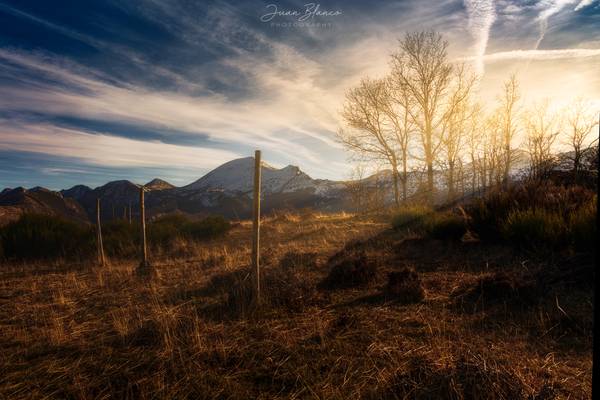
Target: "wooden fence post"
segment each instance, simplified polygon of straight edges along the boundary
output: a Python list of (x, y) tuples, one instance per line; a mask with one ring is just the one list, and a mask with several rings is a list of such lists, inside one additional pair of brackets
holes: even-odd
[(100, 205), (100, 200), (101, 199), (97, 198), (96, 208), (97, 220), (97, 246), (98, 258), (98, 262), (100, 266), (105, 266), (105, 259), (103, 247), (102, 235), (101, 228)]
[(254, 188), (253, 197), (253, 229), (252, 252), (252, 263), (254, 272), (255, 288), (254, 299), (257, 305), (260, 303), (260, 269), (259, 256), (260, 234), (260, 203), (261, 181), (261, 151), (256, 149), (255, 154)]
[(145, 210), (144, 195), (145, 187), (141, 185), (140, 190), (140, 222), (141, 228), (140, 232), (141, 252), (141, 261), (139, 266), (137, 270), (138, 275), (146, 276), (150, 275), (154, 272), (152, 267), (148, 261), (147, 256), (146, 232), (145, 215)]

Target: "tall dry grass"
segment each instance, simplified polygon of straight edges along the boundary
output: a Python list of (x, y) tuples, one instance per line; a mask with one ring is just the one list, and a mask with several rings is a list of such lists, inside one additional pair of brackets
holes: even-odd
[[(546, 296), (524, 307), (512, 308), (510, 300), (485, 297), (475, 308), (458, 299), (460, 293), (471, 293), (494, 268), (522, 268), (519, 258), (508, 249), (449, 241), (434, 241), (387, 230), (387, 224), (381, 220), (349, 215), (302, 215), (289, 213), (264, 219), (263, 227), (264, 290), (274, 296), (259, 311), (240, 308), (246, 299), (243, 283), (249, 272), (251, 223), (243, 220), (224, 237), (207, 242), (186, 243), (177, 251), (150, 254), (159, 274), (155, 280), (139, 282), (132, 273), (136, 263), (114, 259), (104, 270), (87, 265), (14, 265), (0, 268), (0, 398), (21, 399), (39, 398), (78, 399), (320, 398), (324, 399), (375, 398), (516, 399), (522, 398), (589, 398), (591, 387), (591, 297), (589, 289), (564, 284), (546, 288)], [(318, 287), (336, 263), (357, 253), (378, 263), (378, 273), (367, 286), (330, 289)], [(408, 303), (393, 298), (404, 294), (402, 284), (389, 285), (388, 275), (410, 266), (411, 290), (424, 289)], [(532, 272), (542, 265), (530, 259), (526, 267)]]

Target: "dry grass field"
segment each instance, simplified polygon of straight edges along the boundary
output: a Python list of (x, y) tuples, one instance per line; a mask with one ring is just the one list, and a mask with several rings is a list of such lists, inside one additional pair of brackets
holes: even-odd
[[(584, 276), (567, 273), (592, 260), (576, 254), (540, 258), (502, 245), (468, 241), (438, 240), (390, 230), (389, 216), (359, 217), (350, 215), (282, 214), (262, 222), (262, 251), (264, 303), (260, 310), (249, 309), (251, 223), (240, 222), (223, 238), (196, 244), (179, 243), (173, 251), (150, 255), (159, 275), (148, 282), (134, 277), (135, 260), (114, 260), (104, 269), (87, 265), (56, 263), (52, 264), (4, 265), (0, 271), (0, 399), (54, 398), (59, 399), (245, 399), (252, 398), (381, 399), (591, 399), (593, 293)], [(344, 265), (356, 266), (363, 274), (344, 275)]]

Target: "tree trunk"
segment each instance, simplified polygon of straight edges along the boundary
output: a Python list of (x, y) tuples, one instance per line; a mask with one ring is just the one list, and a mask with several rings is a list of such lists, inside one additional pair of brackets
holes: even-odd
[(510, 152), (510, 146), (507, 142), (505, 149), (506, 155), (505, 164), (504, 177), (504, 181), (505, 185), (508, 185), (510, 178), (511, 155)]
[(453, 200), (454, 198), (454, 191), (455, 193), (454, 186), (454, 163), (450, 161), (449, 165), (448, 174), (448, 200), (449, 202)]
[(397, 169), (397, 165), (393, 165), (392, 168), (393, 168), (392, 172), (393, 176), (394, 195), (394, 199), (397, 209), (400, 205), (399, 194), (399, 186), (398, 188), (399, 180), (399, 174)]

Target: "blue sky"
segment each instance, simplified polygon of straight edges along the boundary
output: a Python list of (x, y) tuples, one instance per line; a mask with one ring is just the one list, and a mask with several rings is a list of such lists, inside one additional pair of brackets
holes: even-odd
[(339, 116), (345, 92), (363, 77), (385, 75), (390, 55), (405, 31), (432, 29), (442, 32), (451, 43), (450, 57), (469, 62), (482, 76), (479, 92), (483, 100), (492, 102), (503, 81), (512, 70), (519, 74), (525, 94), (532, 99), (584, 96), (600, 104), (600, 0), (553, 0), (531, 1), (490, 0), (366, 2), (362, 1), (322, 1), (318, 10), (338, 15), (318, 15), (300, 25), (297, 16), (276, 16), (269, 22), (260, 21), (263, 15), (272, 10), (305, 12), (307, 1), (226, 2), (220, 1), (0, 1), (0, 188), (41, 185), (59, 190), (80, 183), (96, 186), (118, 178), (142, 183), (158, 176), (178, 185), (189, 183), (223, 162), (253, 154), (254, 148), (261, 148), (268, 163), (278, 166), (297, 165), (315, 178), (346, 179), (351, 169), (347, 154), (334, 137), (342, 122)]

